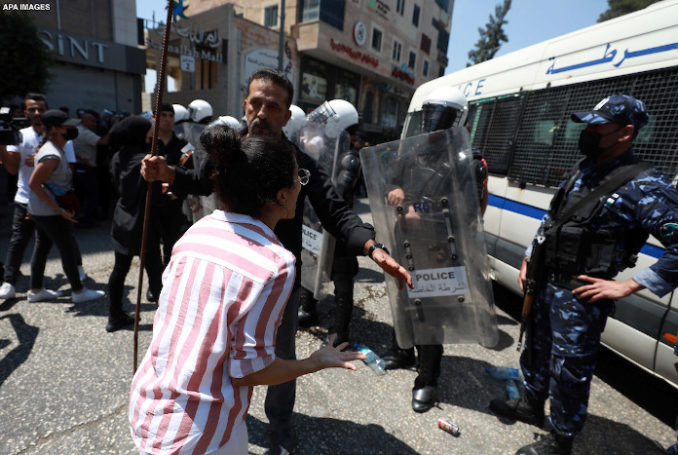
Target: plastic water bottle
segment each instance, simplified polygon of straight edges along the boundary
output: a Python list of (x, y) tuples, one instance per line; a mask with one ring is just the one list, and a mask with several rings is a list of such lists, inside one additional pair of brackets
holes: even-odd
[(521, 374), (519, 370), (514, 368), (502, 367), (486, 367), (486, 373), (496, 379), (503, 380), (509, 379), (522, 380)]
[(381, 375), (385, 375), (385, 361), (381, 358), (368, 347), (364, 345), (358, 344), (354, 344), (354, 348), (358, 351), (366, 356), (363, 362), (372, 368), (376, 374)]
[(512, 400), (519, 400), (520, 398), (520, 393), (516, 384), (513, 379), (509, 379), (505, 380), (505, 388), (509, 399)]

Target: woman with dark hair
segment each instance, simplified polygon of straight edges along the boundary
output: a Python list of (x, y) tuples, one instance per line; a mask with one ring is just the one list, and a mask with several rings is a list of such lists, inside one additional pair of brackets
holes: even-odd
[(36, 232), (36, 245), (31, 262), (31, 288), (28, 294), (29, 301), (38, 301), (60, 296), (57, 292), (43, 289), (43, 280), (47, 257), (52, 243), (56, 244), (60, 253), (63, 269), (72, 288), (72, 299), (75, 304), (101, 298), (106, 294), (102, 291), (88, 289), (83, 286), (78, 269), (79, 248), (73, 235), (70, 223), (76, 222), (74, 215), (74, 207), (65, 206), (72, 194), (73, 179), (71, 170), (65, 155), (64, 148), (67, 142), (77, 137), (78, 131), (76, 126), (80, 121), (70, 118), (62, 110), (49, 110), (40, 116), (44, 127), (43, 134), (43, 141), (34, 159), (35, 167), (28, 182), (32, 192), (29, 197), (28, 212), (38, 228)]
[[(115, 187), (119, 194), (114, 211), (111, 232), (114, 247), (115, 263), (108, 282), (110, 298), (109, 315), (106, 331), (112, 332), (134, 323), (133, 318), (123, 311), (122, 302), (125, 279), (129, 271), (133, 257), (140, 252), (145, 204), (148, 184), (140, 175), (141, 160), (147, 153), (147, 137), (152, 125), (151, 121), (139, 116), (133, 116), (124, 119), (112, 127), (109, 134), (110, 143), (113, 148), (119, 148), (112, 159), (111, 168)], [(161, 288), (162, 267), (156, 226), (151, 225), (149, 230), (145, 265), (150, 293), (157, 296)], [(161, 190), (161, 183), (156, 182), (152, 184), (151, 206), (156, 205), (159, 201)]]
[(304, 360), (285, 360), (275, 356), (276, 331), (294, 283), (294, 255), (285, 250), (273, 231), (277, 221), (294, 217), (298, 193), (310, 176), (307, 170), (297, 168), (294, 149), (286, 142), (263, 136), (249, 137), (241, 142), (237, 134), (229, 127), (218, 125), (206, 129), (201, 135), (201, 142), (214, 164), (214, 181), (221, 207), (192, 226), (174, 247), (169, 265), (163, 275), (163, 286), (155, 319), (151, 344), (133, 380), (129, 408), (129, 418), (134, 440), (141, 453), (180, 453), (246, 454), (248, 445), (245, 421), (253, 386), (279, 384), (305, 374), (332, 367), (356, 369), (349, 361), (364, 358), (360, 353), (341, 351), (348, 343), (335, 347), (330, 343)]

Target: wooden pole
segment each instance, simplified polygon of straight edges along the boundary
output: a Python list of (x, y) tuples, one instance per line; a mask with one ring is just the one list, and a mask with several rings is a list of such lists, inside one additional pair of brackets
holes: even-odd
[[(134, 322), (134, 341), (133, 364), (133, 373), (135, 373), (137, 368), (138, 352), (138, 329), (140, 317), (140, 304), (142, 292), (143, 278), (146, 255), (152, 188), (152, 182), (148, 182), (144, 209), (144, 213), (142, 233), (142, 239), (140, 251), (140, 264), (137, 288), (137, 295)], [(169, 37), (171, 26), (173, 7), (173, 0), (168, 0), (167, 11), (167, 16), (163, 39), (160, 67), (157, 73), (156, 94), (156, 100), (154, 112), (156, 119), (153, 126), (153, 130), (151, 152), (152, 157), (156, 155), (159, 130), (159, 125), (158, 116), (160, 107), (162, 103), (166, 74), (167, 56)]]

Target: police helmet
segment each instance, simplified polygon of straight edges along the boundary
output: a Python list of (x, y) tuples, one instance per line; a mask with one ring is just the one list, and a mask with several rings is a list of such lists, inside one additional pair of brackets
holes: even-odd
[(467, 102), (465, 97), (459, 89), (446, 86), (437, 88), (432, 91), (427, 95), (422, 104), (422, 129), (425, 133), (463, 125), (466, 119), (468, 111)]
[(335, 100), (326, 101), (307, 116), (307, 120), (313, 123), (325, 125), (325, 135), (331, 138), (335, 138), (344, 130), (358, 123), (359, 118), (358, 113), (354, 106), (349, 102), (342, 99), (333, 99)]
[(282, 128), (283, 132), (288, 139), (293, 140), (299, 133), (304, 126), (305, 122), (306, 116), (303, 110), (299, 107), (295, 105), (291, 105), (289, 108), (291, 112), (291, 116), (286, 125)]
[(179, 104), (173, 104), (172, 106), (174, 111), (175, 123), (175, 124), (189, 120), (189, 113), (188, 111), (183, 105)]
[(211, 106), (207, 101), (200, 99), (195, 99), (188, 105), (188, 109), (190, 120), (197, 123), (206, 123), (210, 121), (213, 114), (213, 110)]

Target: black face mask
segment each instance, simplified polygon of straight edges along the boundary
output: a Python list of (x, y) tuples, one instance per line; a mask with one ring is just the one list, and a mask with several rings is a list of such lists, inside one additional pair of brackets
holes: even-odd
[(624, 127), (623, 126), (613, 131), (604, 136), (597, 132), (586, 130), (581, 131), (578, 145), (581, 153), (587, 157), (595, 159), (601, 155), (606, 150), (600, 144), (602, 138), (614, 134)]
[(66, 133), (61, 135), (67, 140), (73, 140), (77, 138), (79, 133), (78, 129), (76, 128), (66, 128)]

